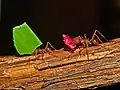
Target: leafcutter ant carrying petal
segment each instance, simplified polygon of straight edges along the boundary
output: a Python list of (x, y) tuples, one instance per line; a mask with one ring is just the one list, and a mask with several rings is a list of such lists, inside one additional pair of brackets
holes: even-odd
[[(81, 44), (84, 48), (82, 49), (86, 48), (86, 52), (88, 60), (89, 60), (88, 52), (87, 48), (89, 47), (87, 46), (98, 45), (101, 43), (103, 43), (99, 36), (98, 35), (98, 34), (107, 41), (107, 40), (103, 34), (102, 36), (102, 32), (101, 34), (98, 30), (95, 30), (93, 34), (91, 39), (89, 39), (91, 40), (87, 39), (87, 37), (85, 33), (84, 36), (78, 36), (74, 38), (72, 38), (69, 36), (65, 34), (62, 35), (63, 39), (63, 40), (65, 44), (70, 50), (70, 51), (74, 52), (75, 49), (76, 51), (77, 47), (78, 49), (80, 45), (81, 47)], [(80, 52), (83, 50), (80, 50), (79, 53), (80, 56)], [(71, 55), (71, 53), (68, 58), (69, 60), (69, 58)], [(103, 47), (105, 47), (104, 45)]]

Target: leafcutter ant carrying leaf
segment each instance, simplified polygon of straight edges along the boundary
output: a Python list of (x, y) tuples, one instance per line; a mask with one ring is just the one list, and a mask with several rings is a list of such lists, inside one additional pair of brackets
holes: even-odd
[[(55, 50), (56, 50), (50, 42), (47, 42), (45, 48), (43, 49), (39, 49), (41, 48), (36, 49), (33, 53), (33, 55), (38, 55), (39, 53), (42, 57), (42, 61), (44, 57), (45, 52), (46, 53), (50, 54), (51, 53)], [(49, 47), (50, 45), (50, 49)]]
[[(71, 52), (75, 52), (73, 51), (76, 50), (78, 48), (80, 48), (78, 47), (82, 45), (85, 49), (86, 47), (86, 52), (88, 60), (89, 60), (88, 52), (87, 48), (89, 47), (87, 46), (98, 45), (101, 43), (103, 43), (99, 36), (98, 35), (98, 34), (107, 41), (107, 40), (103, 34), (102, 36), (102, 32), (101, 34), (98, 30), (95, 30), (93, 34), (91, 39), (89, 39), (91, 40), (87, 39), (87, 37), (85, 33), (84, 36), (78, 36), (74, 38), (72, 38), (69, 36), (65, 34), (62, 35), (63, 39), (63, 40), (65, 44), (70, 50)], [(79, 55), (81, 51), (80, 49), (79, 53)], [(71, 55), (70, 53), (69, 58)]]
[[(46, 68), (50, 68), (49, 64), (48, 63), (44, 58), (45, 54), (48, 54), (54, 57), (61, 58), (53, 53), (56, 51), (56, 50), (50, 42), (47, 42), (47, 43), (44, 49), (40, 49), (40, 48), (35, 50), (33, 53), (33, 55), (38, 55), (39, 58), (41, 55), (42, 60), (46, 63), (48, 64), (48, 67)], [(38, 66), (40, 65), (36, 65), (35, 68), (38, 70), (40, 70)]]

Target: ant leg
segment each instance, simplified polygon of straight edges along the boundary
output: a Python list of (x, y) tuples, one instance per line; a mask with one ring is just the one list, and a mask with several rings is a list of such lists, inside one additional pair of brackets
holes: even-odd
[(52, 47), (51, 48), (51, 49), (56, 50), (50, 42), (47, 42), (45, 48), (46, 52), (47, 50), (49, 54), (50, 54), (52, 50), (50, 50), (50, 48), (48, 46)]
[(61, 57), (51, 54), (52, 52), (50, 51), (53, 51), (48, 48), (49, 45), (53, 50), (56, 50), (54, 46), (49, 42), (48, 41), (45, 47), (45, 50), (48, 51), (49, 54), (55, 57), (59, 58)]
[[(90, 41), (92, 41), (92, 43), (95, 37), (99, 40), (99, 42), (104, 45), (100, 47), (107, 48), (105, 46), (99, 37), (96, 33), (98, 32), (106, 41), (108, 41), (105, 37), (105, 36), (101, 34), (103, 33), (101, 33), (97, 30), (96, 29)], [(94, 44), (95, 44), (96, 43), (94, 43)]]
[(81, 54), (82, 55), (81, 53), (83, 49), (84, 51), (84, 48), (80, 49), (80, 46), (79, 48), (79, 55), (78, 59), (81, 58)]
[[(74, 38), (74, 39), (76, 42), (77, 43), (79, 43), (83, 40), (84, 40), (83, 37), (79, 36), (76, 38)], [(81, 58), (81, 51), (85, 48), (80, 49), (82, 48), (78, 47), (79, 51), (79, 55), (78, 60), (79, 58), (80, 56)], [(85, 46), (84, 43), (80, 43), (83, 44), (83, 46)], [(77, 40), (75, 40), (75, 39), (79, 39)]]
[(85, 40), (85, 44), (86, 50), (87, 58), (89, 61), (89, 57), (88, 48), (88, 41), (86, 35), (87, 34), (84, 34)]
[[(108, 41), (104, 35), (97, 30), (95, 30), (92, 37), (90, 41), (94, 40), (94, 39), (97, 34), (95, 33), (97, 33), (107, 41)], [(98, 37), (100, 42), (101, 42), (100, 38)]]
[(68, 61), (69, 60), (71, 56), (74, 52), (74, 49), (72, 49), (71, 48), (70, 53), (68, 57)]
[(41, 53), (41, 55), (42, 61), (43, 59), (45, 63), (44, 56), (44, 50), (42, 48)]
[(50, 42), (47, 42), (46, 46), (45, 47), (46, 50), (48, 47), (49, 44), (51, 48), (55, 50), (56, 50)]
[(81, 51), (79, 46), (79, 55), (81, 58), (81, 53), (82, 49)]
[(70, 56), (72, 55), (72, 51), (71, 53), (68, 57), (68, 60), (70, 60)]

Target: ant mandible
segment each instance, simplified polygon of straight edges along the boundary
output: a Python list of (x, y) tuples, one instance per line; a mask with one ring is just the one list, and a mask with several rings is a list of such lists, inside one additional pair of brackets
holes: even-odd
[[(85, 33), (84, 36), (78, 36), (74, 38), (72, 38), (69, 36), (65, 34), (62, 35), (63, 39), (63, 40), (65, 44), (70, 50), (71, 52), (75, 52), (73, 51), (77, 49), (77, 47), (79, 47), (82, 43), (83, 47), (87, 48), (86, 49), (86, 52), (88, 60), (89, 60), (88, 52), (87, 49), (89, 45), (99, 45), (99, 41), (101, 43), (103, 43), (97, 34), (97, 33), (107, 41), (107, 40), (103, 34), (102, 36), (102, 32), (101, 34), (98, 30), (95, 30), (93, 34), (91, 39), (90, 40), (88, 39), (87, 38)], [(80, 56), (80, 52), (79, 50), (79, 54)], [(70, 58), (71, 53), (69, 56)]]

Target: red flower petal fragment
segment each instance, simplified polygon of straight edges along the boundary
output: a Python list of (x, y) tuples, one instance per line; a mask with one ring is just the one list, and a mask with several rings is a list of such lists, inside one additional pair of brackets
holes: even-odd
[(71, 49), (74, 49), (76, 46), (75, 42), (73, 40), (70, 36), (63, 34), (62, 37), (63, 35), (63, 40), (66, 45)]

